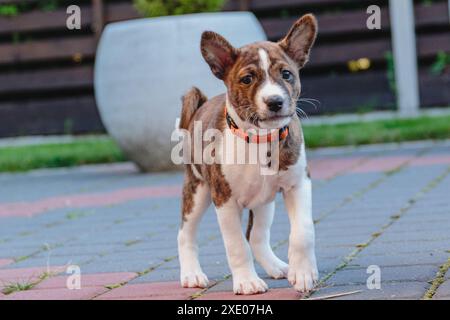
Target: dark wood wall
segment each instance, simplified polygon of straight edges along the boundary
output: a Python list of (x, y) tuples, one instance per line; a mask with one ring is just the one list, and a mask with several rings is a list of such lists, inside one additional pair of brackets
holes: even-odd
[[(73, 134), (100, 132), (104, 131), (95, 103), (93, 88), (93, 68), (97, 42), (102, 26), (107, 23), (136, 18), (140, 17), (129, 1), (101, 1), (97, 0), (76, 2), (81, 8), (81, 30), (70, 30), (66, 29), (67, 7), (75, 1), (60, 1), (61, 5), (56, 10), (46, 11), (38, 7), (38, 1), (28, 0), (33, 9), (12, 17), (0, 16), (0, 137), (22, 135), (75, 133)], [(23, 0), (0, 0), (0, 5), (24, 2)]]
[[(104, 130), (100, 120), (93, 96), (93, 66), (97, 41), (103, 24), (140, 17), (129, 0), (108, 1), (94, 0), (77, 1), (82, 10), (82, 29), (70, 31), (65, 28), (66, 9), (73, 1), (60, 0), (60, 7), (55, 10), (44, 11), (36, 0), (0, 0), (0, 5), (28, 2), (32, 9), (13, 17), (0, 16), (0, 137), (35, 134), (50, 134), (100, 132)], [(386, 54), (391, 51), (391, 45), (387, 1), (343, 0), (229, 0), (224, 10), (252, 10), (260, 20), (269, 38), (275, 40), (282, 37), (296, 18), (307, 11), (317, 14), (320, 26), (320, 34), (309, 65), (302, 72), (304, 96), (321, 101), (314, 106), (302, 102), (302, 106), (309, 115), (342, 112), (360, 112), (395, 108), (395, 94), (389, 76), (393, 72)], [(420, 58), (420, 87), (423, 107), (450, 105), (450, 73), (448, 69), (434, 75), (430, 69), (440, 51), (450, 53), (450, 27), (446, 0), (417, 1), (415, 10), (417, 30), (418, 54)], [(366, 6), (376, 3), (382, 7), (382, 31), (366, 29)], [(370, 59), (370, 69), (353, 72), (349, 71), (348, 62), (363, 58)]]

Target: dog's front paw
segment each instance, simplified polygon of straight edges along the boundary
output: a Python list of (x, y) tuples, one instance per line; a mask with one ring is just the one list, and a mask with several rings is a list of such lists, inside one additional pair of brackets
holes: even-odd
[(240, 294), (247, 295), (263, 293), (267, 291), (268, 287), (266, 283), (260, 278), (256, 275), (248, 277), (235, 277), (233, 280), (233, 290), (235, 294)]
[(312, 263), (308, 261), (304, 261), (303, 263), (289, 265), (288, 279), (291, 285), (298, 291), (302, 293), (306, 293), (311, 291), (314, 287), (318, 280), (318, 272), (317, 268), (316, 263)]
[(202, 271), (199, 271), (195, 272), (181, 273), (180, 279), (182, 287), (187, 288), (205, 288), (207, 287), (209, 282), (207, 277)]
[(279, 259), (277, 259), (270, 262), (265, 265), (263, 265), (263, 267), (268, 275), (272, 278), (275, 279), (279, 279), (286, 278), (288, 274), (289, 267), (286, 263)]

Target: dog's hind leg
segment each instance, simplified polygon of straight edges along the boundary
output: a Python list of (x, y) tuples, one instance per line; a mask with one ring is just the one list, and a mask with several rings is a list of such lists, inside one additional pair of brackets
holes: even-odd
[(269, 276), (273, 278), (278, 279), (287, 277), (288, 269), (288, 264), (279, 259), (274, 253), (270, 244), (270, 229), (273, 221), (275, 206), (274, 202), (269, 203), (253, 209), (253, 224), (251, 230), (249, 233), (249, 242), (256, 260), (264, 269)]
[(182, 287), (207, 287), (208, 283), (208, 278), (203, 272), (200, 265), (198, 257), (198, 247), (196, 238), (198, 225), (203, 215), (211, 203), (211, 199), (208, 186), (204, 183), (188, 175), (186, 179), (183, 191), (183, 222), (178, 234), (178, 247), (180, 267), (180, 279)]

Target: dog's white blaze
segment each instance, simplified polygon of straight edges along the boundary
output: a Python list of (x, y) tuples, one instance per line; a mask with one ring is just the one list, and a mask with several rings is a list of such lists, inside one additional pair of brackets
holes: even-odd
[[(268, 110), (267, 106), (265, 101), (268, 97), (277, 95), (282, 97), (286, 101), (285, 93), (281, 86), (272, 81), (269, 72), (270, 66), (270, 62), (269, 57), (267, 51), (263, 49), (259, 49), (260, 65), (265, 73), (265, 80), (259, 89), (256, 95), (255, 99), (255, 103), (259, 114), (267, 114)], [(263, 122), (260, 123), (260, 127), (263, 128), (270, 129), (283, 127), (289, 123), (290, 119), (288, 118), (274, 122), (267, 123)]]
[(266, 50), (262, 49), (259, 49), (258, 52), (261, 62), (261, 66), (262, 68), (265, 72), (267, 76), (269, 75), (268, 70), (269, 72), (270, 65), (270, 61), (267, 53)]
[(270, 76), (269, 72), (270, 66), (270, 62), (269, 57), (267, 51), (263, 49), (259, 49), (260, 65), (265, 74), (265, 80), (258, 92), (256, 98), (257, 107), (263, 109), (267, 108), (264, 102), (264, 99), (274, 95), (278, 95), (285, 98), (285, 93), (281, 86), (273, 82)]

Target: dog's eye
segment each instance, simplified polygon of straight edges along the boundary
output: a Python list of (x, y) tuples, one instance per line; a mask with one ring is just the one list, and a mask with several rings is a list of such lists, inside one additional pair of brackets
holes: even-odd
[(253, 79), (254, 78), (250, 75), (246, 75), (248, 76), (243, 76), (245, 77), (241, 78), (240, 82), (246, 85), (248, 85), (252, 83)]
[(291, 81), (293, 77), (293, 74), (288, 70), (282, 70), (282, 78), (287, 81)]

